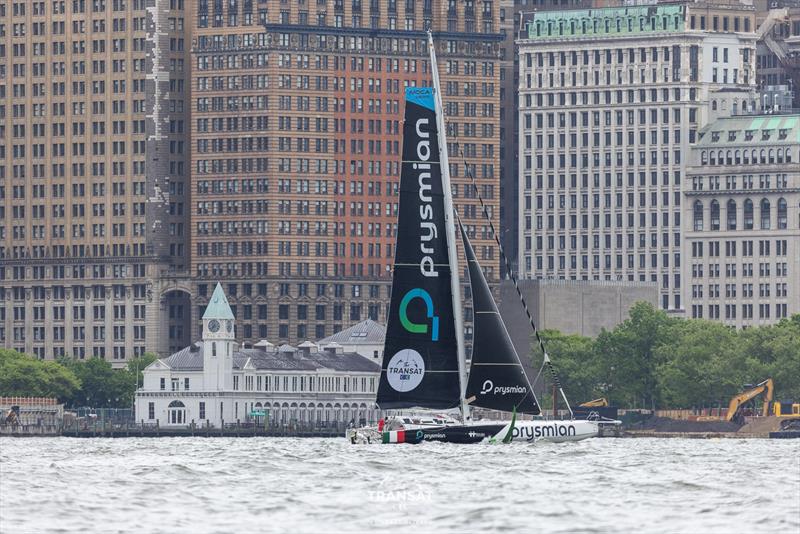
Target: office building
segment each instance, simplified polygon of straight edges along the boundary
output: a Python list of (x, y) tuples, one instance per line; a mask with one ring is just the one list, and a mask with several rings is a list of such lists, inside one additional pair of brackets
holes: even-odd
[(700, 130), (698, 143), (692, 147), (685, 181), (683, 209), (685, 299), (688, 317), (719, 320), (731, 326), (742, 327), (765, 325), (800, 312), (800, 114), (775, 114), (771, 115), (746, 115), (719, 119)]
[[(178, 327), (178, 300), (168, 288), (178, 286), (177, 273), (188, 266), (186, 239), (187, 158), (188, 66), (185, 55), (183, 0), (157, 2), (137, 0), (2, 1), (0, 12), (0, 240), (0, 345), (47, 358), (69, 355), (81, 358), (97, 356), (121, 365), (125, 359), (148, 350), (167, 350), (170, 335), (185, 334)], [(173, 273), (167, 281), (162, 273)]]
[(520, 268), (525, 278), (658, 282), (660, 306), (663, 310), (682, 311), (681, 202), (689, 146), (697, 141), (697, 131), (713, 118), (743, 112), (753, 107), (755, 36), (754, 8), (737, 4), (698, 3), (534, 13), (527, 26), (527, 35), (519, 41), (520, 136), (519, 141), (519, 232)]
[(311, 338), (320, 339), (364, 319), (386, 321), (397, 211), (404, 86), (431, 84), (425, 28), (433, 27), (437, 43), (455, 200), (463, 222), (491, 279), (499, 275), (499, 255), (467, 172), (469, 167), (497, 228), (499, 189), (499, 61), (498, 7), (494, 1), (468, 2), (324, 0), (288, 3), (236, 0), (223, 2), (199, 0), (192, 9), (192, 150), (191, 267), (196, 286), (192, 323), (194, 330), (216, 280), (223, 280), (241, 339), (296, 343)]

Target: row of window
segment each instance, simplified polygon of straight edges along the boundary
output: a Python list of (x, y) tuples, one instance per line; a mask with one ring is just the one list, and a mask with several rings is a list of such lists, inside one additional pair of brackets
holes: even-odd
[[(788, 297), (788, 284), (784, 282), (777, 282), (774, 286), (775, 297), (784, 298)], [(758, 286), (758, 298), (767, 298), (771, 296), (772, 285), (769, 283), (760, 283)], [(737, 292), (738, 286), (734, 283), (724, 284), (724, 298), (737, 298)], [(743, 283), (741, 286), (741, 296), (744, 298), (754, 298), (754, 284), (750, 283)], [(712, 299), (721, 297), (720, 284), (708, 284), (708, 298)], [(704, 284), (692, 285), (692, 299), (704, 298)]]
[[(335, 392), (357, 392), (372, 393), (376, 391), (376, 377), (321, 376), (296, 376), (263, 374), (249, 375), (233, 374), (233, 390), (238, 391), (297, 392), (318, 392), (322, 393)], [(170, 378), (170, 391), (192, 391), (190, 377)], [(167, 391), (167, 378), (161, 376), (159, 390)]]
[[(693, 231), (700, 231), (706, 230), (705, 223), (705, 214), (704, 203), (697, 199), (693, 205)], [(737, 204), (735, 200), (731, 199), (726, 204), (725, 230), (737, 230), (738, 221)], [(760, 201), (760, 230), (766, 230), (772, 229), (771, 202), (765, 198)], [(754, 230), (754, 205), (752, 199), (746, 199), (743, 204), (743, 221), (742, 230)], [(782, 196), (777, 202), (777, 229), (788, 229), (787, 202)], [(721, 229), (720, 203), (716, 200), (712, 200), (709, 207), (710, 215), (710, 230), (715, 231)]]
[[(754, 319), (754, 304), (726, 304), (722, 306), (718, 304), (711, 304), (707, 305), (691, 305), (691, 317), (700, 319), (704, 318), (704, 309), (708, 311), (706, 317), (709, 319)], [(778, 319), (788, 317), (788, 308), (786, 303), (768, 304), (758, 304), (758, 319), (771, 319), (771, 311), (774, 306), (774, 317)], [(741, 315), (737, 318), (737, 309), (741, 309)], [(719, 314), (722, 309), (724, 312), (724, 317)]]
[(726, 166), (745, 164), (752, 164), (756, 165), (792, 163), (792, 149), (788, 147), (776, 147), (778, 148), (760, 149), (754, 149), (750, 150), (746, 149), (726, 150), (728, 151), (718, 150), (701, 150), (701, 165)]

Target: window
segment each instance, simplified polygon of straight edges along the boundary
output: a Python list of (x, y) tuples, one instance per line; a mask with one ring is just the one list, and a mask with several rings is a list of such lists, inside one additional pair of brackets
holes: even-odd
[(182, 424), (186, 422), (185, 405), (180, 401), (175, 400), (171, 402), (168, 407), (168, 422), (171, 424)]
[(201, 420), (206, 418), (205, 407), (205, 402), (200, 402), (199, 405), (199, 419), (201, 419)]
[(695, 201), (693, 209), (693, 227), (695, 231), (703, 231), (703, 208), (702, 204), (699, 200)]
[(746, 199), (744, 203), (744, 230), (753, 230), (753, 203), (750, 199)]
[(766, 199), (762, 199), (760, 207), (761, 209), (761, 229), (770, 229), (770, 212), (771, 214), (770, 201)]
[(160, 390), (162, 390), (162, 391), (166, 389), (166, 379), (162, 377), (161, 379), (160, 377)]
[(730, 199), (727, 204), (727, 230), (736, 230), (737, 224), (737, 215), (736, 210), (737, 208), (735, 200)]
[(148, 419), (151, 420), (155, 419), (155, 403), (153, 402), (149, 402), (148, 405)]
[(788, 220), (787, 215), (787, 201), (783, 198), (778, 199), (778, 229), (787, 229)]
[(710, 213), (711, 221), (711, 230), (720, 230), (720, 208), (718, 200), (712, 200), (711, 205), (711, 215)]

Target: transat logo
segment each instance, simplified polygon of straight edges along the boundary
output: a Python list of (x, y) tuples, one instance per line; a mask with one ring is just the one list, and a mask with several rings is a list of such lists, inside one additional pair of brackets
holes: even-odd
[(427, 334), (429, 326), (424, 323), (414, 323), (408, 317), (407, 309), (410, 303), (415, 299), (422, 299), (426, 307), (426, 315), (431, 321), (430, 330), (431, 328), (431, 341), (438, 341), (439, 337), (439, 317), (434, 315), (434, 306), (432, 298), (426, 290), (419, 288), (414, 288), (406, 293), (401, 302), (399, 308), (400, 321), (405, 330), (411, 333), (420, 334)]

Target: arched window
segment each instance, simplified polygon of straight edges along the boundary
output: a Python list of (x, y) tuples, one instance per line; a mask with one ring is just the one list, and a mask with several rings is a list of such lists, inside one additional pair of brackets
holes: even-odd
[(727, 230), (736, 230), (737, 224), (737, 215), (736, 211), (737, 207), (736, 202), (732, 199), (727, 202)]
[(708, 152), (704, 150), (701, 153), (701, 164), (706, 165), (708, 162)]
[(792, 161), (792, 153), (790, 148), (786, 148), (785, 151), (785, 160), (788, 164), (789, 163)]
[(741, 152), (740, 150), (736, 150), (734, 154), (734, 161), (736, 165), (742, 164), (741, 163)]
[(784, 161), (784, 154), (782, 149), (780, 148), (777, 149), (776, 158), (776, 162), (779, 163), (783, 163)]
[(744, 203), (744, 230), (753, 230), (753, 203), (750, 199), (746, 199)]
[(727, 150), (726, 155), (726, 162), (725, 160), (726, 165), (733, 165), (732, 152), (731, 150)]
[(718, 200), (712, 200), (710, 208), (711, 230), (720, 230), (720, 208)]
[(744, 164), (748, 164), (750, 163), (750, 159), (749, 152), (748, 150), (744, 150), (743, 153), (743, 162)]
[(770, 203), (765, 197), (761, 202), (760, 206), (761, 214), (761, 229), (770, 229)]
[(775, 160), (774, 149), (769, 149), (768, 154), (768, 163), (771, 164), (775, 163)]
[(693, 226), (695, 231), (703, 231), (703, 207), (701, 202), (698, 200), (694, 202), (693, 215)]
[(787, 229), (788, 225), (787, 206), (787, 201), (783, 198), (778, 199), (778, 220), (777, 224), (778, 229)]
[(718, 106), (717, 107), (717, 102), (716, 100), (712, 100), (712, 110), (716, 111)]
[(759, 162), (756, 149), (753, 149), (751, 154), (752, 154), (751, 158), (751, 162), (754, 164), (759, 163)]
[(186, 412), (185, 405), (180, 401), (176, 400), (171, 402), (168, 406), (168, 423), (173, 424), (182, 424), (186, 423)]

